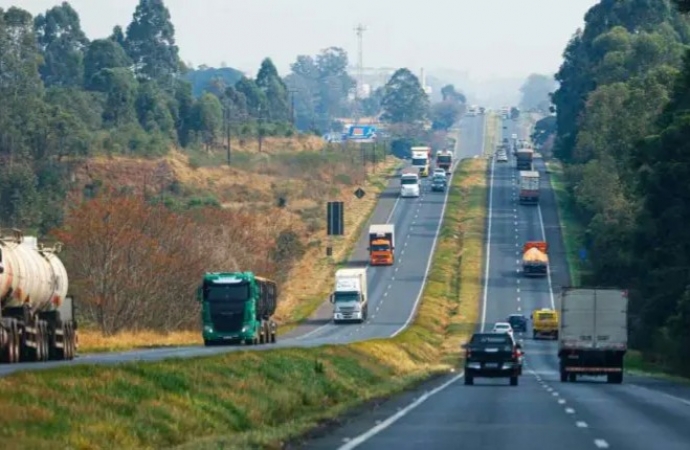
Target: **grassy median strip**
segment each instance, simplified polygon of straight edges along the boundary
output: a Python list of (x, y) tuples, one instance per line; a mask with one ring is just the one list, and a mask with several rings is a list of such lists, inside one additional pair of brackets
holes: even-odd
[(579, 257), (579, 251), (584, 245), (585, 228), (576, 214), (574, 200), (567, 188), (567, 184), (562, 163), (556, 160), (553, 160), (546, 163), (552, 188), (556, 199), (559, 220), (561, 227), (564, 244), (571, 282), (572, 286), (576, 287), (581, 285), (581, 279), (585, 269)]
[(178, 447), (188, 449), (273, 448), (367, 400), (396, 393), (433, 374), (448, 372), (459, 360), (459, 345), (474, 328), (478, 317), (486, 206), (486, 159), (464, 160), (456, 170), (431, 272), (415, 322), (409, 329), (392, 339), (309, 349), (292, 348), (263, 351), (240, 351), (219, 356), (148, 363), (139, 362), (116, 366), (79, 366), (16, 374), (0, 380), (0, 410), (9, 412), (0, 416), (0, 437), (5, 448), (39, 450), (45, 448), (163, 448)]

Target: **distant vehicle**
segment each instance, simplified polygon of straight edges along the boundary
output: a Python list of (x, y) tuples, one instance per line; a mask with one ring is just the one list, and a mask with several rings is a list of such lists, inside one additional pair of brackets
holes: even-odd
[(436, 168), (433, 173), (432, 176), (434, 177), (438, 176), (442, 176), (445, 180), (446, 176), (446, 172), (445, 169), (440, 168)]
[(365, 321), (368, 315), (367, 286), (367, 273), (366, 268), (350, 268), (337, 270), (335, 276), (335, 287), (330, 296), (330, 302), (334, 305), (333, 312), (333, 322), (337, 324), (342, 322), (351, 321), (355, 321), (361, 323)]
[(506, 333), (512, 336), (513, 336), (513, 330), (510, 324), (506, 322), (497, 322), (494, 326), (492, 330), (492, 332), (497, 333)]
[(501, 153), (497, 155), (497, 161), (500, 162), (508, 162), (508, 157), (506, 153)]
[(434, 191), (441, 191), (441, 192), (445, 191), (445, 190), (447, 186), (447, 181), (445, 175), (434, 175), (431, 182), (431, 190)]
[(540, 191), (540, 175), (538, 171), (519, 171), (519, 198), (518, 200), (520, 204), (535, 204), (539, 203)]
[(515, 133), (514, 132), (511, 136), (512, 141), (513, 140), (517, 140), (518, 139), (518, 135)]
[(527, 332), (527, 319), (524, 315), (520, 314), (511, 314), (507, 319), (507, 321), (515, 332)]
[(369, 228), (369, 245), (367, 249), (370, 255), (369, 262), (371, 266), (388, 265), (393, 265), (395, 258), (394, 252), (395, 246), (395, 224), (371, 224)]
[(401, 197), (420, 197), (420, 191), (419, 176), (414, 173), (404, 173), (401, 177), (401, 189), (400, 193)]
[(419, 177), (429, 177), (430, 159), (431, 147), (411, 147), (412, 155), (412, 167), (418, 170)]
[(523, 246), (522, 271), (524, 277), (547, 277), (549, 268), (548, 247), (548, 243), (544, 241), (528, 241)]
[(514, 340), (512, 336), (507, 333), (475, 333), (467, 344), (463, 346), (465, 350), (464, 377), (464, 385), (474, 385), (474, 378), (509, 378), (511, 386), (517, 386), (519, 377), (521, 373), (522, 357), (522, 346)]
[(446, 173), (450, 173), (451, 168), (453, 159), (453, 152), (448, 150), (443, 150), (438, 152), (436, 156), (436, 164), (439, 169), (443, 169)]

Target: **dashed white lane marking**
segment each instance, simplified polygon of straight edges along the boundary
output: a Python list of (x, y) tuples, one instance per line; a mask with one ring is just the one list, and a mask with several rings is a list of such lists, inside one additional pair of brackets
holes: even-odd
[(558, 392), (554, 392), (553, 391), (552, 396), (557, 397), (559, 396), (559, 393)]
[(519, 305), (517, 308), (518, 313), (519, 312), (521, 312), (521, 308)]
[(566, 403), (566, 400), (561, 398), (562, 399), (558, 399), (558, 403), (562, 405)]
[(577, 427), (580, 428), (587, 428), (588, 426), (586, 422), (582, 421), (577, 421), (576, 424)]
[(596, 439), (595, 438), (594, 443), (597, 448), (604, 449), (609, 448), (609, 445), (605, 440), (601, 439)]
[(568, 414), (574, 414), (575, 412), (576, 411), (572, 408), (565, 408), (565, 412)]
[(518, 293), (520, 292), (520, 288), (516, 288)]
[(399, 267), (396, 267), (394, 271), (397, 272), (399, 269)]

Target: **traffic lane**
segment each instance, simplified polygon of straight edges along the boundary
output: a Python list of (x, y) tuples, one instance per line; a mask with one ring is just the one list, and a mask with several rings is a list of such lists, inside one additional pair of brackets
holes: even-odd
[(557, 370), (556, 343), (550, 342), (542, 345), (544, 351), (527, 356), (530, 362), (530, 370), (534, 371), (544, 385), (554, 390), (563, 402), (562, 407), (575, 420), (579, 427), (589, 429), (601, 448), (609, 447), (634, 450), (639, 449), (687, 449), (690, 441), (690, 402), (684, 403), (684, 399), (663, 394), (658, 391), (641, 387), (635, 384), (610, 385), (606, 383), (604, 377), (584, 377), (573, 383), (561, 383)]
[(447, 197), (446, 193), (429, 193), (425, 195), (424, 200), (415, 214), (408, 230), (407, 239), (401, 248), (399, 261), (389, 287), (378, 306), (371, 320), (371, 325), (377, 328), (371, 330), (369, 337), (386, 337), (390, 336), (403, 327), (412, 313), (421, 294), (429, 265), (442, 218), (443, 208)]
[(474, 117), (467, 117), (463, 119), (459, 143), (456, 154), (458, 159), (470, 158), (483, 153), (484, 132), (485, 120), (484, 116), (476, 116)]
[[(368, 264), (368, 233), (369, 225), (373, 223), (388, 223), (395, 220), (394, 216), (398, 209), (399, 189), (399, 171), (396, 171), (394, 175), (390, 177), (387, 187), (381, 194), (369, 220), (365, 223), (360, 236), (350, 256), (346, 265), (348, 267), (366, 267)], [(328, 327), (332, 316), (332, 306), (327, 298), (311, 316), (294, 329), (281, 336), (283, 338), (291, 338), (298, 337), (307, 338), (316, 333), (322, 331), (322, 327)]]
[[(395, 262), (393, 266), (382, 266), (368, 267), (367, 274), (369, 302), (369, 320), (363, 324), (351, 323), (336, 324), (330, 323), (303, 337), (299, 340), (320, 339), (328, 339), (333, 341), (352, 340), (354, 333), (359, 338), (364, 330), (368, 327), (372, 320), (371, 316), (375, 314), (380, 303), (385, 297), (387, 291), (393, 283), (396, 270), (401, 265), (401, 258), (400, 254), (406, 243), (410, 242), (409, 230), (415, 216), (423, 204), (423, 194), (418, 198), (401, 198), (393, 215), (394, 219), (396, 239), (395, 247)], [(327, 302), (331, 318), (333, 305)]]
[(539, 158), (535, 160), (535, 167), (540, 173), (541, 182), (540, 189), (540, 206), (546, 239), (549, 244), (550, 270), (553, 286), (558, 292), (562, 286), (571, 286), (570, 273), (567, 260), (559, 214), (556, 201), (555, 194), (551, 186), (550, 175), (547, 170), (543, 159)]
[[(438, 449), (465, 448), (480, 450), (485, 449), (552, 449), (556, 441), (569, 450), (593, 449), (591, 436), (576, 427), (569, 416), (562, 409), (551, 392), (547, 391), (533, 376), (523, 376), (518, 387), (509, 386), (506, 379), (475, 379), (475, 386), (465, 386), (460, 379), (409, 411), (404, 408), (398, 412), (401, 418), (356, 447), (361, 450), (386, 448), (407, 449)], [(338, 431), (340, 436), (356, 439), (354, 429)], [(324, 445), (313, 444), (307, 448), (329, 448)], [(340, 449), (355, 448), (346, 444)]]

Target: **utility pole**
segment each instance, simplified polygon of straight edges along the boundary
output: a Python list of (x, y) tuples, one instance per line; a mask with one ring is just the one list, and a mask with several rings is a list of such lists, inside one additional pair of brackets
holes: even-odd
[(367, 28), (360, 24), (355, 28), (358, 40), (358, 53), (357, 76), (357, 85), (355, 91), (355, 125), (359, 125), (360, 111), (360, 107), (359, 103), (360, 97), (360, 89), (363, 89), (363, 35)]
[(227, 162), (228, 167), (231, 165), (231, 99), (226, 98), (224, 104), (224, 117), (226, 140)]
[(289, 90), (290, 98), (290, 119), (293, 127), (295, 127), (296, 120), (295, 111), (295, 94), (299, 91), (296, 89), (291, 89)]

